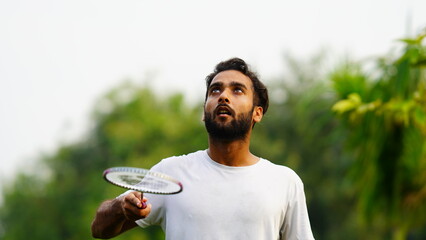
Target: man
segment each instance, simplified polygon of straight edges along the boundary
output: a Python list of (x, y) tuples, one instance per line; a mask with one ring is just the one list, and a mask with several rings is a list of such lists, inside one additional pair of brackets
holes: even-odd
[(251, 133), (255, 123), (259, 123), (267, 110), (269, 102), (267, 89), (259, 80), (256, 74), (250, 70), (247, 64), (242, 59), (234, 58), (218, 64), (213, 72), (205, 78), (207, 87), (204, 108), (204, 120), (208, 135), (208, 149), (186, 155), (164, 159), (151, 169), (155, 171), (162, 172), (180, 180), (184, 186), (183, 192), (175, 195), (157, 195), (147, 194), (143, 196), (140, 192), (129, 191), (115, 199), (102, 203), (92, 224), (92, 235), (97, 238), (112, 238), (138, 225), (142, 227), (153, 225), (161, 225), (168, 239), (178, 240), (239, 239), (249, 240), (296, 239), (313, 239), (308, 216), (302, 181), (293, 171), (286, 167), (273, 164), (252, 154), (249, 149)]

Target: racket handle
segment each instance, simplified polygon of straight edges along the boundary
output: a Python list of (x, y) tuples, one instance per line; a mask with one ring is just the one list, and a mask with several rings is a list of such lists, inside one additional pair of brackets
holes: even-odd
[(143, 194), (141, 191), (141, 200), (140, 198), (141, 204), (141, 209), (145, 209), (147, 206), (146, 202), (143, 201)]

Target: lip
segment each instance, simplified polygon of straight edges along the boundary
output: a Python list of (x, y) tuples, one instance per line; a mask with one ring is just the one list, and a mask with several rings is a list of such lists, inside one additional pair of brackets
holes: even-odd
[[(217, 116), (223, 117), (230, 116), (234, 116), (234, 112), (228, 105), (224, 104), (219, 104), (216, 108), (214, 112), (214, 115)], [(222, 111), (226, 111), (228, 113), (219, 113)]]

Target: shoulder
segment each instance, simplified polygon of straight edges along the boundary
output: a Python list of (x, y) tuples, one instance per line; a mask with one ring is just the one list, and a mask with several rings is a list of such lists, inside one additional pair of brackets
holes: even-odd
[(195, 161), (198, 159), (202, 158), (206, 154), (205, 151), (206, 150), (202, 150), (191, 153), (177, 156), (172, 156), (164, 159), (158, 164), (163, 165), (168, 165), (172, 164), (173, 165), (177, 164), (181, 164), (193, 161)]
[(261, 165), (264, 170), (274, 178), (279, 181), (283, 181), (297, 185), (303, 187), (303, 183), (301, 179), (297, 173), (292, 169), (286, 166), (280, 165), (273, 163), (268, 160), (265, 159), (261, 159)]
[(205, 150), (201, 150), (192, 153), (176, 156), (169, 157), (162, 160), (151, 169), (154, 171), (166, 172), (170, 170), (185, 169), (189, 167), (193, 166), (198, 162), (199, 162), (200, 158), (203, 158), (206, 153)]

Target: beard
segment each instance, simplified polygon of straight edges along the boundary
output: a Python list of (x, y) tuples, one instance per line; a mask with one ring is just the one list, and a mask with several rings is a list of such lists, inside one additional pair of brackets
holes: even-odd
[(204, 120), (206, 129), (210, 137), (217, 140), (226, 141), (231, 142), (229, 141), (241, 140), (245, 138), (252, 127), (252, 117), (253, 109), (250, 111), (245, 113), (241, 113), (236, 116), (231, 122), (227, 123), (222, 123), (214, 121), (213, 117), (211, 113), (204, 112), (205, 119)]

